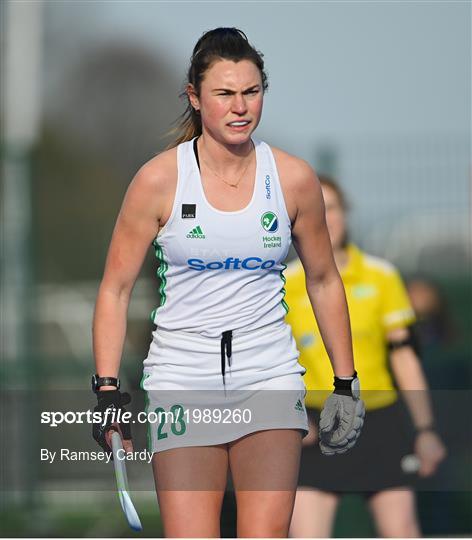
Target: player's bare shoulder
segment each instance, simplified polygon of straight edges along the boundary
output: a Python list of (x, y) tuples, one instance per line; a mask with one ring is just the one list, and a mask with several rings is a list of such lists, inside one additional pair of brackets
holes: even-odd
[(301, 200), (306, 197), (315, 196), (320, 192), (319, 182), (315, 172), (311, 165), (304, 160), (276, 147), (271, 147), (275, 159), (280, 181), (284, 195), (288, 211), (291, 218), (295, 216)]
[(158, 154), (142, 165), (136, 174), (134, 180), (145, 189), (150, 187), (153, 191), (157, 189), (161, 195), (175, 190), (177, 179), (177, 148), (172, 148)]
[(176, 190), (178, 173), (177, 166), (177, 148), (172, 148), (155, 156), (141, 166), (133, 179), (130, 189), (136, 190), (140, 193), (140, 198), (144, 198), (152, 208), (153, 214), (157, 216), (161, 227), (165, 224), (171, 213)]

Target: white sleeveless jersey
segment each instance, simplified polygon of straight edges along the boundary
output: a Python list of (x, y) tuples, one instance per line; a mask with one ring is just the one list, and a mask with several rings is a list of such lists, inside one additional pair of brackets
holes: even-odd
[(272, 151), (265, 142), (254, 140), (257, 164), (254, 190), (250, 203), (242, 210), (230, 212), (218, 210), (207, 201), (203, 188), (192, 140), (181, 144), (177, 148), (178, 172), (177, 186), (171, 216), (153, 242), (159, 262), (158, 275), (160, 279), (160, 305), (152, 314), (153, 323), (163, 330), (194, 332), (210, 337), (220, 337), (223, 331), (232, 330), (234, 334), (243, 333), (282, 322), (288, 309), (284, 301), (284, 262), (291, 242), (291, 225), (285, 204)]

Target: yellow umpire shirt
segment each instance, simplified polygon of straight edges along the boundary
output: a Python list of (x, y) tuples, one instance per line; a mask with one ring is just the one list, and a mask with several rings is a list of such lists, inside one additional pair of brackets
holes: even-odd
[[(387, 344), (386, 335), (390, 330), (406, 326), (414, 322), (415, 316), (399, 273), (390, 263), (362, 252), (352, 244), (347, 246), (348, 262), (340, 274), (344, 284), (350, 317), (355, 365), (361, 383), (362, 395), (366, 408), (370, 410), (387, 406), (396, 401), (397, 397), (388, 363)], [(300, 352), (300, 363), (306, 368), (305, 383), (307, 388), (306, 403), (308, 407), (321, 408), (326, 398), (333, 391), (333, 371), (318, 328), (306, 290), (304, 270), (299, 260), (289, 263), (286, 271), (285, 300), (290, 308), (285, 320), (290, 324)]]

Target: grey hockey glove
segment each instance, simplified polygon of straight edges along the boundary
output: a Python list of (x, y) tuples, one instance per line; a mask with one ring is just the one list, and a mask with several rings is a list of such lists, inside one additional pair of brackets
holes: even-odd
[(364, 403), (360, 398), (360, 386), (356, 371), (351, 379), (344, 379), (334, 378), (334, 384), (335, 390), (326, 400), (320, 416), (319, 431), (319, 441), (321, 452), (325, 455), (343, 454), (354, 446), (359, 436), (364, 423), (365, 411)]

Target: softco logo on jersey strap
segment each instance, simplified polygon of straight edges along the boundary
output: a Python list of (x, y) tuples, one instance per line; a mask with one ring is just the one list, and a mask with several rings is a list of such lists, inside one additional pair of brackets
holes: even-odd
[(187, 238), (194, 239), (205, 239), (205, 235), (200, 225), (198, 225), (198, 226), (192, 229), (186, 236)]
[(267, 174), (265, 177), (265, 183), (266, 195), (266, 199), (270, 199), (271, 197), (271, 180), (270, 175)]
[(264, 260), (258, 257), (248, 257), (242, 260), (238, 258), (229, 257), (222, 261), (214, 261), (207, 263), (201, 259), (193, 258), (187, 261), (189, 268), (199, 271), (208, 270), (255, 270), (262, 269), (266, 270), (271, 268), (276, 264), (276, 260)]

